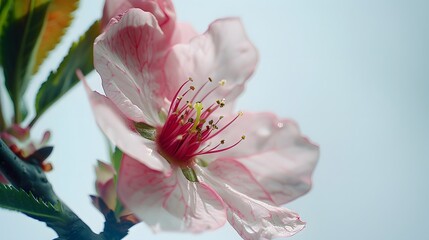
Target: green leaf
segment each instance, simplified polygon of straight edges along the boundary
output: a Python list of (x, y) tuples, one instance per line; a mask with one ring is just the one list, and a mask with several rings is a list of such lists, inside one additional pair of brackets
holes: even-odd
[(95, 38), (100, 34), (99, 21), (95, 21), (82, 37), (72, 45), (66, 57), (64, 58), (56, 72), (51, 72), (47, 79), (40, 88), (37, 94), (35, 103), (36, 113), (35, 119), (32, 122), (32, 124), (51, 106), (74, 86), (80, 81), (76, 75), (76, 70), (79, 69), (85, 74), (87, 74), (93, 70), (93, 45)]
[(2, 0), (0, 3), (0, 33), (1, 33), (3, 28), (3, 24), (6, 22), (7, 16), (9, 12), (9, 10), (11, 6), (12, 0)]
[[(12, 5), (12, 0), (2, 0), (0, 3), (0, 44), (1, 46), (3, 31), (4, 25), (5, 25), (10, 8)], [(1, 61), (2, 55), (0, 52), (0, 63), (1, 65)], [(1, 47), (0, 50), (1, 52)]]
[[(118, 174), (119, 174), (121, 162), (123, 156), (123, 152), (117, 147), (115, 147), (114, 151), (111, 157), (111, 162), (116, 173), (114, 176), (114, 179), (115, 189), (117, 189)], [(114, 211), (116, 217), (117, 217), (118, 220), (119, 218), (122, 213), (124, 209), (124, 207), (119, 198), (116, 195), (116, 203)]]
[(36, 61), (34, 66), (33, 73), (36, 73), (39, 67), (47, 56), (50, 51), (59, 43), (66, 30), (69, 26), (72, 21), (73, 17), (72, 13), (76, 10), (79, 0), (52, 0), (47, 13), (46, 25), (42, 33), (41, 39), (42, 39), (36, 55)]
[(117, 175), (119, 174), (120, 166), (123, 154), (121, 150), (117, 147), (115, 147), (115, 149), (111, 157), (111, 161), (114, 169), (115, 169), (116, 173), (114, 177), (114, 180), (116, 186), (117, 180)]
[(41, 220), (49, 220), (59, 222), (63, 222), (63, 211), (61, 203), (58, 202), (57, 204), (53, 205), (50, 203), (45, 202), (40, 199), (36, 199), (31, 193), (28, 193), (21, 189), (17, 189), (12, 186), (8, 186), (0, 183), (0, 207), (11, 210), (17, 211), (34, 216)]
[(30, 79), (35, 61), (35, 56), (41, 37), (41, 33), (45, 24), (45, 17), (51, 0), (21, 0), (19, 1), (14, 1), (8, 12), (2, 35), (0, 52), (5, 76), (5, 84), (14, 106), (15, 116), (15, 122), (21, 122), (23, 119), (23, 113), (21, 110), (23, 106), (22, 97), (26, 90)]

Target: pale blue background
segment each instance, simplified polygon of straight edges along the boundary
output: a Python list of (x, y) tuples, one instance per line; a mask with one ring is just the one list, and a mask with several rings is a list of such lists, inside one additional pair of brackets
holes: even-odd
[[(248, 34), (260, 51), (260, 64), (238, 105), (242, 110), (273, 111), (283, 117), (293, 118), (298, 121), (304, 134), (321, 145), (321, 157), (314, 176), (314, 187), (311, 193), (286, 206), (297, 211), (308, 224), (306, 229), (292, 238), (297, 240), (368, 239), (425, 239), (429, 237), (429, 158), (427, 149), (429, 144), (429, 13), (429, 1), (370, 0), (350, 1), (338, 0), (316, 1), (270, 1), (226, 0), (206, 1), (175, 1), (178, 19), (191, 22), (201, 32), (213, 19), (226, 16), (240, 16), (244, 21)], [(96, 126), (81, 85), (79, 85), (46, 114), (35, 127), (34, 137), (38, 137), (46, 129), (52, 129), (55, 149), (51, 159), (56, 169), (48, 175), (59, 195), (98, 233), (102, 228), (102, 217), (91, 205), (88, 195), (94, 193), (94, 178), (93, 167), (97, 159), (106, 159), (104, 140)], [(102, 1), (82, 0), (80, 9), (63, 45), (53, 53), (27, 96), (30, 103), (39, 85), (56, 65), (56, 61), (64, 56), (71, 42), (88, 27), (90, 23), (101, 15)], [(17, 213), (0, 210), (0, 239), (53, 239), (55, 233), (42, 224)], [(229, 225), (217, 231), (194, 236), (186, 234), (153, 234), (142, 224), (132, 229), (128, 239), (240, 239)], [(99, 76), (95, 72), (88, 77), (94, 89), (100, 89)]]

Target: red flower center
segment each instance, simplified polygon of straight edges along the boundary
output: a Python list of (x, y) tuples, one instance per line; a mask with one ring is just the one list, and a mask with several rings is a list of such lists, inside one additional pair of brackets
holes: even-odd
[[(240, 140), (233, 144), (227, 147), (220, 147), (225, 144), (225, 139), (218, 142), (215, 146), (211, 146), (210, 140), (222, 132), (234, 122), (242, 113), (237, 114), (237, 116), (220, 128), (218, 126), (224, 117), (222, 116), (212, 119), (211, 116), (217, 110), (225, 106), (225, 99), (219, 99), (212, 103), (209, 107), (205, 108), (202, 103), (205, 99), (219, 87), (223, 86), (227, 82), (223, 79), (220, 83), (210, 90), (204, 95), (200, 94), (202, 89), (213, 83), (211, 78), (185, 102), (184, 97), (189, 94), (196, 90), (192, 83), (191, 78), (183, 84), (176, 93), (171, 104), (164, 126), (157, 129), (156, 141), (159, 152), (172, 164), (182, 167), (191, 167), (195, 162), (195, 156), (215, 153), (228, 150), (234, 147), (246, 137), (242, 136)], [(195, 101), (199, 95), (202, 95), (197, 102)], [(189, 84), (188, 90), (184, 87)]]

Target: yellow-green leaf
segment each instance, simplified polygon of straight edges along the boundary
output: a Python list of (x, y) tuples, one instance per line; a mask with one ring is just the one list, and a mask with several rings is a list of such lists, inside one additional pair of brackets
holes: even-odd
[(0, 36), (3, 29), (3, 24), (6, 22), (9, 11), (12, 4), (12, 0), (2, 0), (0, 3)]
[(45, 17), (51, 0), (14, 0), (9, 10), (1, 38), (1, 51), (4, 76), (5, 76), (5, 84), (14, 106), (15, 122), (20, 123), (24, 118), (25, 113), (24, 104), (22, 98), (25, 92), (31, 77), (34, 64), (35, 54), (40, 42), (41, 33), (45, 24)]
[[(10, 11), (9, 12), (11, 5), (12, 7), (12, 0), (1, 0), (0, 3), (0, 46), (2, 43), (2, 37), (4, 25), (7, 21), (7, 18)], [(0, 52), (0, 65), (1, 63), (1, 59), (2, 55)], [(1, 47), (0, 50), (1, 52)]]
[(74, 86), (78, 83), (78, 79), (76, 75), (76, 70), (80, 69), (85, 75), (94, 69), (93, 62), (93, 44), (96, 38), (100, 33), (99, 22), (97, 21), (81, 36), (79, 40), (72, 45), (68, 53), (61, 63), (58, 69), (50, 73), (47, 80), (41, 86), (37, 94), (35, 103), (36, 115), (31, 124), (31, 125), (54, 103)]
[(42, 34), (41, 39), (42, 39), (36, 55), (36, 61), (34, 66), (33, 73), (36, 73), (39, 67), (47, 56), (49, 52), (55, 48), (55, 47), (60, 41), (66, 30), (72, 22), (73, 18), (73, 13), (76, 9), (79, 2), (79, 0), (52, 0), (47, 12), (46, 21), (46, 25)]

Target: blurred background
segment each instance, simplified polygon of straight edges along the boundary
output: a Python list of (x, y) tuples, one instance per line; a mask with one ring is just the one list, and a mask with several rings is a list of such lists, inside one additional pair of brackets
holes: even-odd
[[(423, 239), (429, 237), (429, 153), (429, 15), (429, 0), (363, 0), (359, 1), (327, 0), (323, 1), (297, 0), (274, 1), (224, 0), (208, 1), (188, 0), (175, 2), (178, 20), (192, 23), (199, 32), (203, 32), (211, 21), (225, 16), (238, 16), (242, 18), (249, 36), (260, 52), (260, 63), (238, 105), (239, 109), (251, 111), (272, 111), (282, 117), (296, 119), (303, 133), (321, 146), (321, 156), (314, 175), (314, 186), (311, 192), (286, 206), (298, 212), (307, 224), (307, 228), (292, 238), (296, 240), (369, 239)], [(80, 83), (43, 116), (34, 128), (33, 137), (38, 139), (47, 128), (53, 132), (51, 143), (56, 147), (50, 159), (55, 168), (48, 176), (59, 196), (96, 232), (102, 231), (103, 217), (90, 203), (89, 194), (94, 194), (94, 167), (97, 159), (108, 160), (103, 136), (96, 125), (83, 89)], [(71, 44), (96, 19), (101, 17), (103, 1), (81, 0), (79, 9), (62, 45), (52, 53), (26, 96), (27, 102), (31, 104), (38, 89), (49, 73), (66, 54)], [(0, 209), (0, 238), (5, 240), (32, 239), (53, 239), (57, 235), (44, 225), (21, 214)], [(155, 235), (142, 223), (132, 228), (127, 239), (241, 239), (228, 224), (219, 230), (198, 235), (162, 233)], [(87, 77), (92, 88), (101, 91), (100, 77), (94, 72)]]

